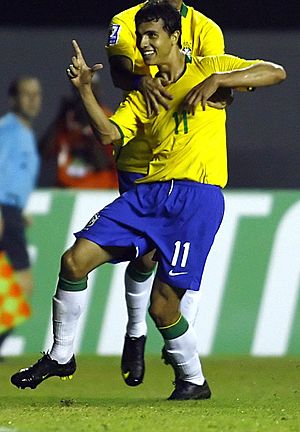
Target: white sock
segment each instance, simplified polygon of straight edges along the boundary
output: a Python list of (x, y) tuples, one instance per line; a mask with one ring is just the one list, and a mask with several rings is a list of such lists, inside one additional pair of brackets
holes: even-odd
[(153, 281), (153, 277), (150, 277), (146, 280), (142, 282), (138, 282), (134, 280), (129, 276), (126, 270), (125, 277), (125, 288), (126, 290), (125, 294), (128, 316), (128, 321), (126, 329), (127, 334), (132, 337), (139, 337), (147, 334), (147, 328), (146, 317), (150, 295)]
[(191, 325), (194, 326), (198, 312), (199, 309), (200, 291), (186, 290), (186, 291), (180, 303), (180, 310), (182, 314)]
[(80, 291), (67, 291), (57, 288), (56, 294), (53, 298), (53, 328), (54, 340), (53, 345), (49, 354), (51, 358), (61, 364), (67, 363), (71, 358), (74, 352), (73, 345), (76, 334), (77, 325), (86, 303), (87, 293), (87, 289)]
[(172, 360), (172, 364), (176, 364), (176, 370), (179, 374), (180, 379), (199, 385), (203, 384), (205, 380), (202, 371), (201, 363), (196, 349), (197, 341), (195, 332), (191, 325), (190, 325), (186, 332), (180, 336), (176, 338), (169, 340), (165, 340), (165, 348)]

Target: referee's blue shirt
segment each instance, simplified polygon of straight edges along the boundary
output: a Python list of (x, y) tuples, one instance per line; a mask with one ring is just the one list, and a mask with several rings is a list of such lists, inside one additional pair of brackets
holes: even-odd
[(8, 113), (0, 118), (0, 204), (15, 206), (22, 209), (25, 207), (30, 194), (33, 190), (35, 186), (39, 169), (39, 158), (37, 150), (37, 144), (35, 136), (32, 130), (23, 124), (14, 113)]

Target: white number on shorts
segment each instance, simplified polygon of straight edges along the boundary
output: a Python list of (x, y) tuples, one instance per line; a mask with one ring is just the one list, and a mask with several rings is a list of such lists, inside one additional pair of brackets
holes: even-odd
[[(174, 268), (177, 264), (180, 252), (181, 246), (181, 241), (176, 241), (175, 243), (175, 247), (173, 256), (171, 264)], [(190, 242), (185, 242), (183, 245), (183, 254), (181, 263), (181, 267), (185, 267), (187, 262), (190, 246)]]

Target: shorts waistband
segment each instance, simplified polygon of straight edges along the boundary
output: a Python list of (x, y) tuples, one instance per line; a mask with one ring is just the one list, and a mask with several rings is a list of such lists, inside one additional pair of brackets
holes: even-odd
[(222, 190), (221, 186), (210, 184), (202, 183), (190, 180), (180, 180), (175, 179), (173, 180), (164, 181), (158, 182), (140, 183), (140, 185), (155, 185), (153, 184), (161, 185), (169, 185), (173, 190), (173, 187), (177, 185), (189, 187), (201, 188), (217, 190)]

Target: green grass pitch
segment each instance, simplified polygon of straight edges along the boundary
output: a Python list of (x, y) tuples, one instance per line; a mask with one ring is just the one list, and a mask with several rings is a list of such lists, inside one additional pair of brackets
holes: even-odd
[(9, 358), (0, 364), (0, 432), (116, 432), (224, 432), (228, 431), (239, 432), (271, 432), (300, 431), (300, 358), (203, 358), (203, 367), (213, 393), (212, 400), (179, 402), (166, 400), (172, 390), (172, 373), (170, 367), (164, 366), (158, 357), (147, 357), (145, 382), (137, 388), (129, 388), (123, 382), (120, 375), (120, 359), (115, 357), (78, 356), (78, 368), (73, 380), (63, 381), (51, 377), (34, 390), (20, 390), (12, 386), (9, 381), (10, 375), (20, 368), (30, 365), (34, 359), (30, 357)]

